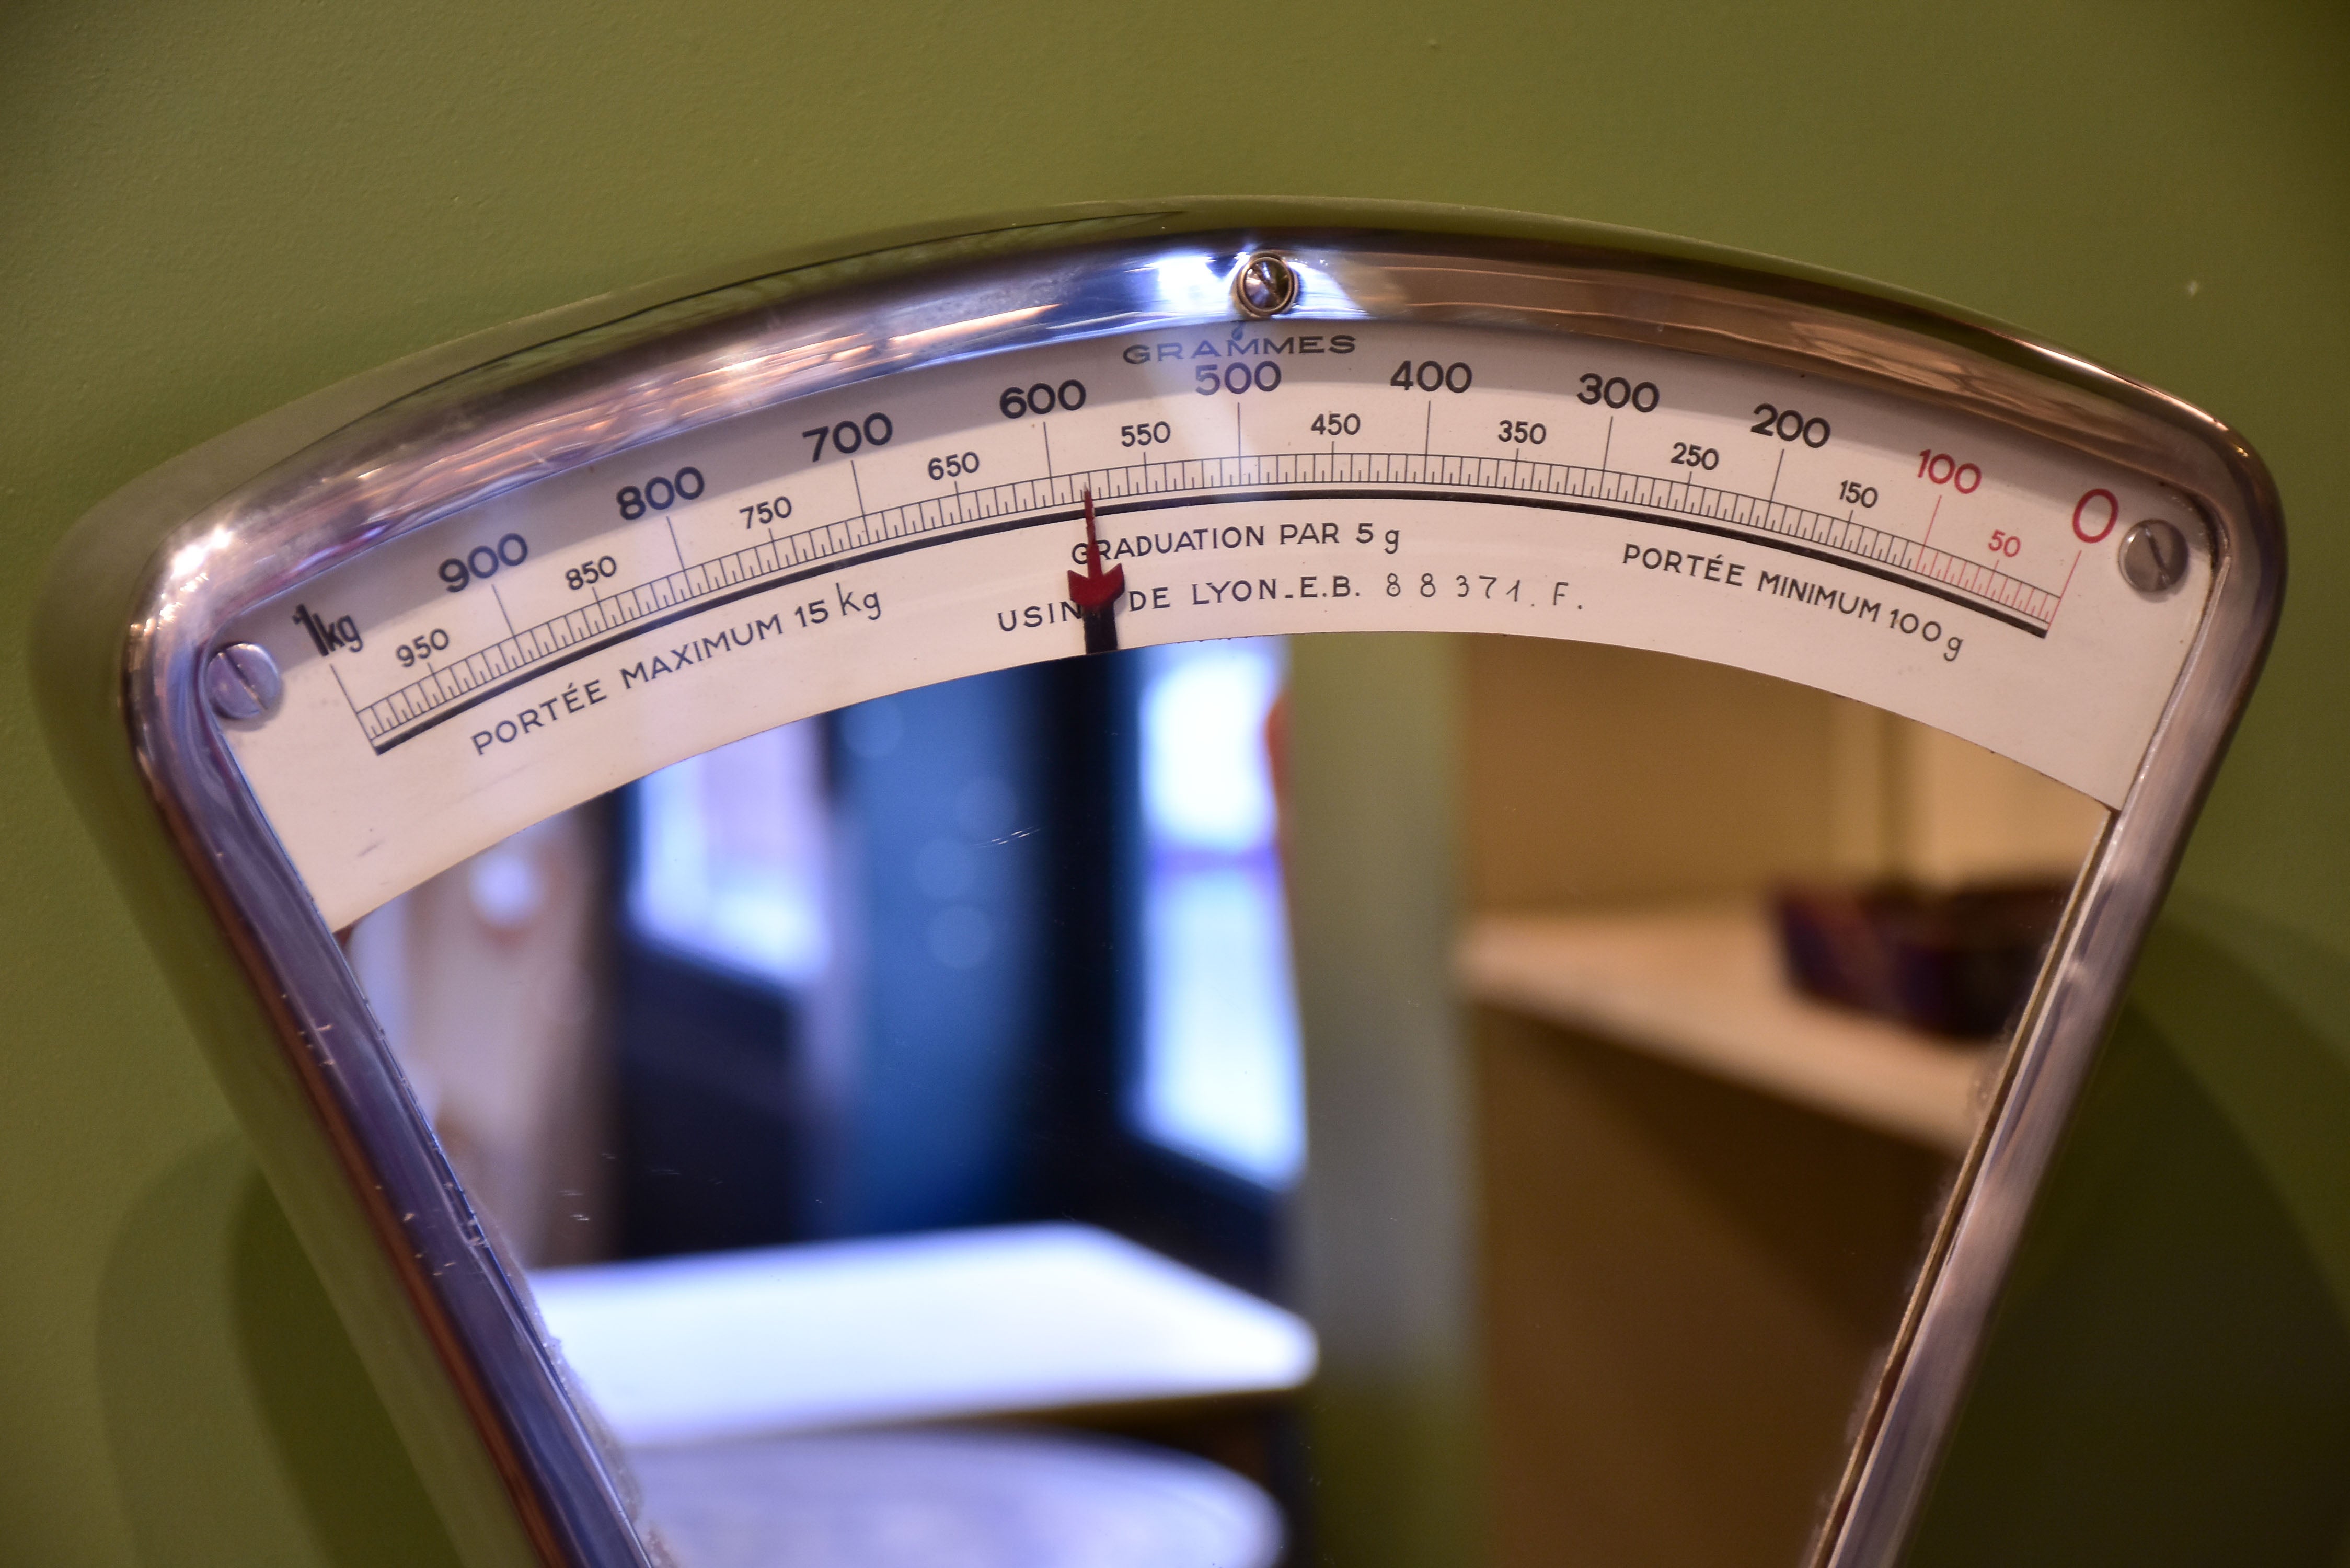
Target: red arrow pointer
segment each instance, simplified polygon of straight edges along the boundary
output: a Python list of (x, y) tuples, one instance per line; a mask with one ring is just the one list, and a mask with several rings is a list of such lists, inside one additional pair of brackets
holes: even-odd
[(1087, 572), (1068, 572), (1068, 600), (1079, 609), (1086, 628), (1086, 652), (1115, 651), (1117, 644), (1113, 610), (1126, 589), (1122, 566), (1111, 566), (1106, 573), (1101, 566), (1102, 554), (1097, 536), (1094, 504), (1089, 487), (1081, 493), (1087, 537)]

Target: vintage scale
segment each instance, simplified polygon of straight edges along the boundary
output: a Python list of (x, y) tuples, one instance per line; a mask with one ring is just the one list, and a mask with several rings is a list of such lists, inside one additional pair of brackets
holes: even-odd
[(2284, 567), (2277, 503), (2262, 463), (2226, 426), (2153, 389), (2007, 331), (1842, 279), (1642, 235), (1499, 214), (1380, 206), (1203, 202), (1083, 209), (591, 302), (405, 360), (226, 435), (129, 488), (85, 520), (62, 556), (41, 633), (49, 713), (281, 1195), (321, 1266), (465, 1552), (598, 1566), (650, 1562), (620, 1471), (406, 1087), (334, 935), (387, 900), (536, 821), (684, 758), (806, 715), (973, 673), (1116, 649), (1243, 636), (1375, 631), (1487, 633), (1618, 645), (1742, 668), (1901, 714), (2023, 763), (2108, 808), (1877, 1386), (1814, 1550), (1839, 1568), (1895, 1559), (1942, 1447), (2023, 1222), (2276, 621)]

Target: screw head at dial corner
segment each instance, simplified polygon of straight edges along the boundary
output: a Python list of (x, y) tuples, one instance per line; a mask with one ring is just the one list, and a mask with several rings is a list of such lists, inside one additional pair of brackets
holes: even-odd
[(2177, 525), (2158, 517), (2138, 522), (2123, 536), (2116, 558), (2122, 576), (2137, 592), (2152, 597), (2167, 593), (2184, 578), (2190, 556), (2187, 537)]
[(264, 718), (276, 710), (283, 696), (283, 679), (273, 657), (265, 649), (252, 643), (234, 643), (217, 649), (207, 662), (203, 684), (206, 696), (215, 714), (229, 721), (249, 721)]
[(1300, 283), (1295, 269), (1282, 257), (1266, 252), (1249, 255), (1233, 275), (1232, 292), (1236, 305), (1246, 316), (1260, 319), (1280, 314), (1295, 306), (1300, 293)]

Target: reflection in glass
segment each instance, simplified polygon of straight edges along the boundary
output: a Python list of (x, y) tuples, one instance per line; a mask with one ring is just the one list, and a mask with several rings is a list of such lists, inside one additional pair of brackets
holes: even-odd
[(1147, 651), (1141, 704), (1142, 790), (1146, 849), (1146, 1004), (1134, 1115), (1147, 1137), (1268, 1187), (1285, 1187), (1296, 1177), (1305, 1158), (1301, 1071), (1276, 834), (1277, 817), (1267, 732), (1284, 676), (1281, 643), (1271, 639), (1172, 646)]
[(1485, 1468), (1479, 1498), (1491, 1560), (1795, 1564), (1840, 1470), (1859, 1401), (1879, 1368), (2023, 997), (2006, 997), (1993, 1037), (1956, 1038), (1802, 992), (1792, 983), (1773, 895), (1842, 893), (1896, 886), (1935, 895), (1981, 883), (2071, 882), (2104, 826), (2097, 805), (1966, 742), (1840, 698), (1733, 669), (1604, 647), (1476, 638), (1461, 644), (1464, 923), (1456, 971), (1470, 999), (1471, 1115), (1477, 1157), (1475, 1345)]
[(644, 939), (701, 961), (763, 976), (785, 986), (805, 986), (822, 974), (828, 951), (829, 924), (825, 886), (827, 823), (821, 725), (806, 722), (773, 730), (673, 765), (644, 779), (635, 789), (639, 825), (628, 881), (628, 917)]
[(684, 1567), (1020, 1564), (1794, 1563), (1895, 1324), (2066, 886), (2103, 829), (2102, 809), (1965, 742), (1818, 692), (1729, 669), (1620, 649), (1505, 639), (1322, 639), (1201, 644), (1064, 661), (901, 693), (726, 746), (517, 835), (360, 922), (349, 950), (423, 1109), (644, 1488), (650, 1520)]
[[(1304, 1140), (1265, 724), (1282, 674), (1277, 643), (1011, 671), (884, 699), (713, 750), (521, 835), (360, 922), (351, 952), (429, 1116), (501, 1238), (529, 1269), (538, 1309), (608, 1430), (633, 1454), (691, 1568), (826, 1547), (816, 1563), (1272, 1563), (1281, 1553), (1294, 1390), (1313, 1374), (1315, 1336), (1279, 1295), (1274, 1187), (1296, 1174)], [(567, 1131), (575, 1158), (475, 1130), (494, 1104)], [(838, 1433), (955, 1421), (954, 1436), (848, 1441)], [(946, 1559), (909, 1550), (935, 1529), (983, 1532)], [(823, 1518), (777, 1503), (837, 1492)], [(1060, 1438), (988, 1424), (1049, 1417)], [(712, 1542), (761, 1541), (750, 1558)]]

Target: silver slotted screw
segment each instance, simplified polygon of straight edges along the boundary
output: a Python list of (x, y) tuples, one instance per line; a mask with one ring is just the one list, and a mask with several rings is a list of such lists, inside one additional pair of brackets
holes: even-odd
[(251, 643), (235, 643), (218, 649), (207, 663), (204, 683), (206, 694), (215, 712), (228, 721), (247, 721), (267, 716), (277, 705), (283, 694), (283, 678), (267, 649)]
[(1261, 319), (1282, 313), (1295, 304), (1301, 285), (1294, 269), (1278, 255), (1262, 254), (1251, 256), (1234, 275), (1232, 289), (1236, 303), (1246, 316)]
[(2160, 519), (2148, 519), (2135, 524), (2124, 537), (2117, 553), (2117, 565), (2126, 582), (2143, 595), (2159, 595), (2177, 586), (2186, 574), (2189, 553), (2185, 536), (2176, 525)]

